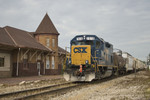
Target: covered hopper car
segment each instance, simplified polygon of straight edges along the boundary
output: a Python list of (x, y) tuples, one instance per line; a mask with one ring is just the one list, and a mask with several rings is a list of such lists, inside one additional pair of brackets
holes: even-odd
[(126, 65), (125, 67), (126, 63), (126, 59), (122, 57), (122, 51), (120, 49), (119, 52), (114, 52), (113, 55), (114, 66), (117, 66), (118, 68), (118, 73), (116, 74), (125, 74), (126, 72)]

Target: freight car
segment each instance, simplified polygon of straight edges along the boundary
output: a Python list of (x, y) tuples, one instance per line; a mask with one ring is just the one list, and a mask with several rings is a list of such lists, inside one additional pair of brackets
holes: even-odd
[(123, 52), (122, 56), (123, 56), (125, 60), (126, 58), (126, 62), (125, 69), (126, 67), (126, 72), (135, 72), (135, 69), (136, 71), (145, 69), (145, 67), (146, 65), (140, 60), (134, 57), (128, 53), (127, 52)]
[(136, 65), (136, 70), (141, 70), (145, 69), (145, 65), (146, 66), (141, 60), (137, 59), (136, 58), (135, 67)]
[(125, 69), (126, 67), (126, 72), (132, 72), (134, 67), (134, 57), (131, 56), (133, 55), (128, 54), (130, 53), (124, 52), (122, 54), (123, 58), (127, 59), (126, 60), (126, 62)]
[(117, 66), (118, 68), (118, 73), (115, 74), (121, 74), (122, 75), (126, 73), (126, 66), (125, 68), (126, 63), (126, 59), (122, 57), (122, 51), (118, 49), (118, 51), (114, 52), (113, 55), (114, 66)]

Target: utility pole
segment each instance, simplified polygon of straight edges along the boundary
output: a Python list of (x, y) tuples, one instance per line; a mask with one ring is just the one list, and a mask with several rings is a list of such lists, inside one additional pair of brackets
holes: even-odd
[(147, 62), (148, 68), (150, 71), (150, 52), (147, 58)]

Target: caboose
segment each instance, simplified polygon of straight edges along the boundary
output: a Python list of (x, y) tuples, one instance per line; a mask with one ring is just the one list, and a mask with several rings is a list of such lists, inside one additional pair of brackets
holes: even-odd
[(67, 58), (66, 63), (66, 67), (64, 70), (64, 78), (68, 81), (90, 81), (94, 79), (100, 79), (102, 78), (111, 76), (114, 72), (115, 74), (116, 69), (113, 65), (113, 45), (105, 41), (101, 38), (100, 38), (95, 35), (76, 35), (70, 42), (70, 53), (71, 53), (70, 57)]

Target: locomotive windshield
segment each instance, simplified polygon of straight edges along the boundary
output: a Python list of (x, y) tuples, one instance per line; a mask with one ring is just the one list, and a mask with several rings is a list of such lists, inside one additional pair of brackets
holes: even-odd
[(78, 41), (76, 42), (72, 42), (71, 46), (72, 45), (91, 45), (92, 46), (94, 44), (93, 41)]

